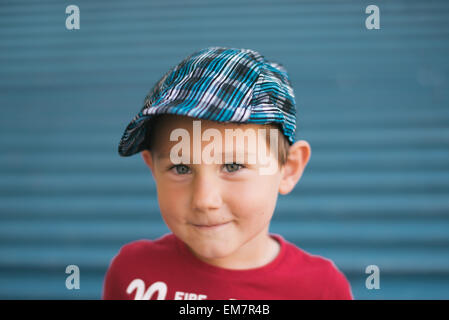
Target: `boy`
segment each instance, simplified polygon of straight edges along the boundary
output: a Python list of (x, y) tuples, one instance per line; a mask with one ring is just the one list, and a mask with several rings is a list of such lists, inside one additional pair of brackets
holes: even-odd
[(154, 240), (140, 240), (124, 245), (113, 259), (105, 277), (103, 299), (215, 299), (353, 299), (348, 281), (331, 260), (310, 254), (284, 239), (281, 235), (269, 233), (269, 224), (274, 211), (278, 194), (288, 194), (299, 180), (311, 154), (310, 146), (305, 140), (295, 141), (296, 116), (294, 94), (285, 68), (279, 64), (268, 61), (256, 51), (245, 49), (210, 47), (194, 53), (167, 72), (158, 82), (147, 97), (143, 108), (127, 127), (119, 145), (119, 155), (128, 156), (140, 152), (156, 182), (158, 200), (162, 218), (172, 232)]

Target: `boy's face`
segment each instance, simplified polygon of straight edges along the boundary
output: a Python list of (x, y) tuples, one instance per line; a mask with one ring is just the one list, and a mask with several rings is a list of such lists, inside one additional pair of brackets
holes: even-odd
[[(202, 161), (198, 164), (193, 164), (194, 153), (201, 153), (207, 145), (211, 146), (211, 141), (205, 141), (193, 135), (193, 121), (199, 119), (177, 116), (166, 116), (158, 121), (154, 142), (151, 152), (147, 150), (142, 152), (143, 158), (151, 170), (156, 182), (159, 205), (162, 216), (170, 230), (192, 250), (194, 254), (206, 260), (212, 261), (234, 257), (243, 261), (250, 258), (252, 250), (258, 250), (258, 245), (267, 244), (269, 224), (275, 208), (278, 192), (288, 193), (299, 178), (308, 159), (296, 170), (296, 181), (292, 181), (292, 168), (279, 167), (273, 174), (259, 174), (261, 165), (257, 158), (256, 163), (248, 163), (246, 156), (244, 162), (236, 162), (236, 152), (247, 152), (247, 144), (232, 147), (234, 161), (226, 162), (223, 155), (219, 164), (215, 163), (207, 164)], [(170, 152), (179, 141), (170, 141), (170, 134), (179, 127), (188, 131), (190, 142), (190, 155), (180, 164), (174, 164)], [(225, 141), (225, 129), (256, 129), (266, 127), (254, 124), (226, 124), (201, 119), (201, 133), (210, 128), (215, 128), (221, 133), (223, 150), (229, 141)], [(270, 154), (269, 161), (277, 161), (277, 154)], [(199, 148), (193, 149), (193, 139), (197, 139)], [(214, 156), (218, 154), (219, 149), (211, 149)]]

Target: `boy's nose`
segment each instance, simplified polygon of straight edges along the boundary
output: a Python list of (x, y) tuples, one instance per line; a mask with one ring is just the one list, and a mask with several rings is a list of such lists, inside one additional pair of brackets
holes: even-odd
[(211, 210), (220, 208), (222, 204), (222, 200), (218, 183), (213, 177), (206, 175), (200, 175), (195, 176), (193, 183), (192, 198), (192, 208), (193, 210), (206, 212)]

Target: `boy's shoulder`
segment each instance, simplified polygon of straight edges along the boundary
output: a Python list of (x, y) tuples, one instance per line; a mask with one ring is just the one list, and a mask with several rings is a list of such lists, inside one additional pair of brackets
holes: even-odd
[(316, 254), (313, 254), (304, 249), (299, 247), (292, 243), (284, 240), (288, 249), (286, 251), (291, 255), (291, 259), (286, 259), (291, 265), (288, 269), (293, 270), (293, 274), (296, 274), (302, 282), (311, 282), (305, 285), (319, 289), (321, 296), (326, 299), (353, 299), (352, 291), (349, 282), (344, 274), (336, 265), (332, 260)]
[(174, 233), (167, 233), (153, 240), (147, 239), (141, 239), (130, 242), (123, 245), (120, 249), (116, 257), (120, 256), (120, 257), (133, 259), (134, 258), (139, 258), (143, 255), (147, 255), (151, 254), (153, 257), (157, 254), (165, 254), (172, 251), (176, 245)]
[(146, 239), (140, 239), (124, 244), (110, 262), (108, 272), (112, 274), (120, 275), (120, 277), (125, 277), (148, 272), (165, 272), (174, 267), (172, 265), (177, 262), (176, 245), (175, 239), (173, 234), (164, 234), (164, 235), (154, 240)]
[(306, 250), (289, 241), (285, 240), (282, 236), (277, 235), (277, 238), (284, 243), (285, 247), (285, 253), (289, 256), (286, 260), (292, 263), (293, 267), (301, 266), (302, 272), (318, 272), (322, 274), (332, 272), (339, 271), (337, 267), (333, 261), (320, 255), (313, 254)]

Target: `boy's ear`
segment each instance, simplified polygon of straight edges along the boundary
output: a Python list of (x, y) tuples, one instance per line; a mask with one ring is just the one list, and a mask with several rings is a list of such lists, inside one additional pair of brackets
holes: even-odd
[(142, 157), (147, 166), (149, 167), (154, 177), (154, 168), (152, 156), (151, 152), (148, 150), (143, 150), (142, 152), (141, 150)]
[(299, 140), (292, 145), (289, 149), (287, 160), (282, 169), (282, 175), (279, 187), (279, 193), (283, 195), (287, 194), (292, 191), (294, 187), (297, 183), (301, 177), (304, 170), (310, 158), (311, 154), (311, 148), (308, 142), (304, 140)]

